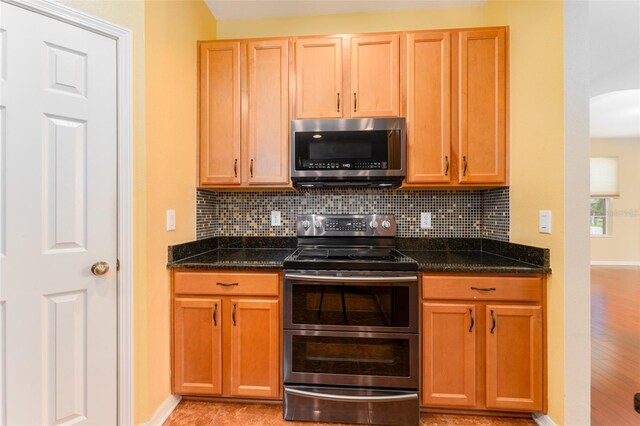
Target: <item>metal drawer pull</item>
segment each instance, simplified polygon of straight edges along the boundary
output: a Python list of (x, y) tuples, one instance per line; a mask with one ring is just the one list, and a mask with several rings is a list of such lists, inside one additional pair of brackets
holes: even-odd
[(445, 161), (446, 165), (445, 170), (445, 177), (446, 175), (447, 177), (450, 166), (449, 160), (448, 156), (445, 156)]
[(238, 282), (230, 283), (216, 282), (216, 285), (221, 286), (229, 287), (232, 286), (238, 286), (239, 284)]
[(238, 159), (235, 159), (234, 162), (234, 177), (238, 177), (237, 171)]
[(490, 287), (492, 288), (484, 288), (474, 287), (470, 287), (472, 291), (473, 290), (487, 292), (496, 291), (496, 288)]
[(409, 276), (405, 277), (401, 276), (375, 277), (349, 277), (327, 276), (321, 276), (297, 274), (286, 274), (284, 279), (291, 279), (300, 281), (329, 282), (382, 282), (380, 283), (389, 282), (410, 282), (417, 281), (417, 277), (413, 276)]
[(254, 176), (253, 169), (253, 165), (254, 161), (255, 160), (251, 159), (250, 164), (250, 177), (253, 178)]
[(340, 395), (326, 394), (287, 388), (285, 392), (297, 395), (310, 397), (332, 401), (342, 401), (365, 402), (387, 402), (409, 400), (417, 399), (417, 393), (415, 393), (404, 395), (395, 395), (375, 397), (367, 396), (360, 396)]
[(340, 93), (337, 93), (337, 112), (340, 112)]
[(216, 304), (214, 305), (213, 318), (214, 326), (217, 326), (217, 313), (218, 305)]
[(471, 309), (469, 309), (470, 320), (470, 324), (469, 331), (471, 333), (473, 329), (475, 322), (473, 315), (473, 310)]
[(354, 112), (358, 111), (357, 110), (357, 95), (354, 91)]
[(463, 156), (463, 165), (464, 163), (463, 172), (463, 176), (466, 176), (467, 168), (468, 167), (467, 160), (466, 156)]
[(494, 314), (494, 310), (491, 310), (490, 312), (492, 320), (492, 326), (490, 332), (492, 334), (494, 334), (495, 329), (497, 324), (496, 319)]

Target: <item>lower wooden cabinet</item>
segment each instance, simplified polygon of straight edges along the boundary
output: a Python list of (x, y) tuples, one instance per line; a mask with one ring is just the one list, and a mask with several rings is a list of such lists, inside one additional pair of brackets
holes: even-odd
[(540, 277), (525, 277), (446, 275), (424, 275), (422, 279), (422, 406), (434, 408), (531, 412), (546, 412), (544, 369), (545, 349), (543, 342), (544, 334), (544, 279)]
[[(279, 280), (279, 274), (241, 273), (232, 274), (204, 272), (200, 274), (191, 271), (173, 274), (173, 390), (175, 394), (251, 398), (279, 398), (281, 394), (281, 360), (280, 356), (281, 328), (279, 286), (274, 286)], [(247, 295), (252, 289), (261, 295)], [(264, 287), (260, 288), (260, 280), (264, 281)]]

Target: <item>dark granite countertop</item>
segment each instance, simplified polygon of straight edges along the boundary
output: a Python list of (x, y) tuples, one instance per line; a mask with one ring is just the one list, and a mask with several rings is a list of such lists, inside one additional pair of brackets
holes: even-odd
[[(550, 250), (506, 242), (473, 238), (466, 239), (448, 238), (397, 238), (397, 247), (401, 252), (417, 261), (421, 272), (476, 273), (520, 274), (542, 274), (551, 273), (549, 254)], [(169, 247), (168, 267), (178, 269), (282, 269), (284, 260), (296, 250), (296, 239), (289, 237), (214, 237)]]

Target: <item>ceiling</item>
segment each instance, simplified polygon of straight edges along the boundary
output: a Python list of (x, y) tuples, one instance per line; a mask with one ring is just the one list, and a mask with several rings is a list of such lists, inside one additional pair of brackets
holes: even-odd
[(270, 0), (204, 0), (217, 20), (251, 19), (339, 14), (363, 12), (375, 12), (397, 10), (410, 10), (436, 8), (476, 6), (483, 5), (487, 0), (411, 0), (405, 1), (361, 0), (282, 0), (278, 1)]
[(606, 138), (640, 138), (640, 0), (629, 0), (621, 1), (609, 0), (605, 1), (600, 0), (589, 2), (589, 14), (590, 86), (591, 103), (590, 108), (590, 128), (591, 137)]

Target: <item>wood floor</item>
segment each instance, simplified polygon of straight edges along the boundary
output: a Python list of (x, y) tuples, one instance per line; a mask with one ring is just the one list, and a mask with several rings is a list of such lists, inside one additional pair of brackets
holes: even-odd
[(633, 409), (633, 396), (640, 391), (640, 267), (606, 267), (598, 266), (591, 269), (591, 336), (592, 354), (591, 417), (593, 426), (609, 426), (640, 425), (640, 415)]
[[(320, 423), (298, 422), (290, 422), (282, 420), (282, 406), (278, 404), (248, 404), (209, 402), (190, 400), (182, 400), (163, 426), (292, 426), (312, 426), (325, 425)], [(535, 422), (529, 418), (488, 417), (480, 416), (459, 416), (439, 414), (422, 414), (420, 424), (422, 426), (502, 426), (523, 425), (536, 426)], [(347, 425), (325, 424), (335, 426), (347, 426)]]

